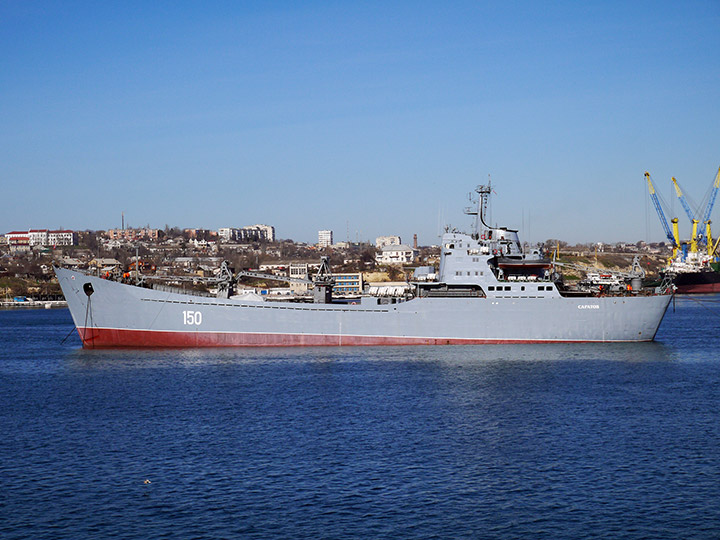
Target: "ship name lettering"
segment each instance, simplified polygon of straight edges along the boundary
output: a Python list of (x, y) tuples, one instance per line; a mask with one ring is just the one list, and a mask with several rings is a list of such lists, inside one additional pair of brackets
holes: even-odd
[(600, 309), (600, 306), (596, 304), (580, 304), (582, 305), (578, 305), (578, 309)]

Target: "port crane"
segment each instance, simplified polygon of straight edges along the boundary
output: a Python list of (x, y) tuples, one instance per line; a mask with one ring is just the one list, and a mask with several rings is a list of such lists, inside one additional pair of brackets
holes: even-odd
[(685, 196), (682, 191), (675, 177), (672, 177), (672, 181), (678, 198), (682, 205), (691, 222), (692, 228), (690, 251), (692, 253), (698, 253), (698, 228), (699, 220), (696, 218), (695, 213), (690, 207)]
[(711, 222), (710, 217), (717, 195), (718, 191), (720, 188), (720, 166), (713, 183), (707, 205), (703, 217), (703, 222), (706, 227), (706, 235), (708, 251), (708, 255), (710, 258), (714, 258), (717, 252), (718, 242), (713, 245), (712, 241)]
[[(707, 199), (707, 203), (701, 220), (697, 219), (699, 212), (692, 210), (676, 179), (673, 176), (672, 180), (676, 193), (692, 225), (692, 235), (691, 239), (690, 252), (697, 253), (699, 244), (703, 244), (706, 246), (708, 257), (713, 258), (716, 252), (716, 247), (713, 243), (712, 239), (711, 222), (710, 218), (720, 185), (720, 167), (718, 171), (709, 191), (704, 200)], [(698, 234), (698, 226), (702, 222), (705, 226), (705, 235)]]
[(647, 182), (650, 196), (668, 240), (673, 244), (673, 259), (676, 257), (678, 248), (680, 247), (678, 221), (677, 217), (672, 219), (673, 226), (672, 231), (668, 223), (658, 196), (651, 179), (650, 173), (646, 171), (644, 174)]
[(677, 196), (681, 203), (688, 217), (691, 221), (696, 220), (696, 212), (691, 209), (685, 196), (682, 191), (676, 178), (672, 177), (671, 179), (675, 189)]
[(720, 185), (720, 167), (719, 167), (711, 189), (711, 192), (705, 212), (703, 216), (703, 222), (705, 223), (709, 222), (710, 217)]

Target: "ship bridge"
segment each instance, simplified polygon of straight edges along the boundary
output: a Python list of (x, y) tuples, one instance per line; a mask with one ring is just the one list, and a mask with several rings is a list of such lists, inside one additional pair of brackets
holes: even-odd
[(523, 254), (516, 231), (503, 228), (496, 228), (479, 235), (452, 232), (446, 233), (442, 238), (442, 245), (440, 265), (436, 283), (418, 284), (418, 296), (489, 296), (493, 297), (518, 296), (546, 297), (559, 294), (551, 281), (551, 262), (537, 250), (528, 255)]

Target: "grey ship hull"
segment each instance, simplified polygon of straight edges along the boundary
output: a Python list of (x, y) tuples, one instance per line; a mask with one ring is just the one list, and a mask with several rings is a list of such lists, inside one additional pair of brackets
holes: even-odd
[[(418, 297), (404, 302), (380, 304), (377, 298), (364, 298), (356, 304), (306, 304), (290, 302), (260, 302), (200, 297), (148, 289), (106, 280), (58, 267), (56, 273), (84, 347), (94, 348), (123, 347), (315, 346), (480, 344), (560, 342), (637, 342), (653, 340), (672, 295), (570, 298), (559, 296), (541, 296), (510, 294), (491, 297)], [(92, 294), (85, 293), (86, 284), (92, 285)]]

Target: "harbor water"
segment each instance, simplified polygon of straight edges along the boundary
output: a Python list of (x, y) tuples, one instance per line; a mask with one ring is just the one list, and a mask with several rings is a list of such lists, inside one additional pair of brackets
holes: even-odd
[(654, 343), (514, 345), (430, 347), (83, 351), (66, 309), (4, 310), (0, 317), (0, 539), (374, 538), (513, 538), (712, 539), (720, 537), (720, 297), (679, 298), (670, 307)]

